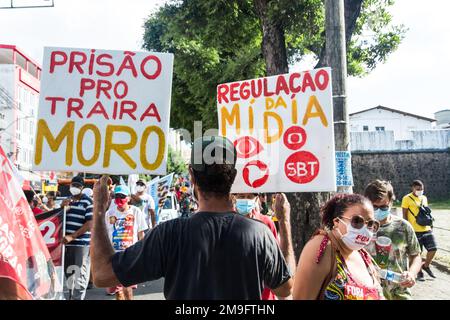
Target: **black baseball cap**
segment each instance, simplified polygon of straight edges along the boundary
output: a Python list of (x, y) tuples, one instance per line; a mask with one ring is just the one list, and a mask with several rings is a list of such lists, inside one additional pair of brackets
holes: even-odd
[(79, 175), (75, 176), (74, 176), (71, 181), (71, 184), (78, 184), (82, 186), (84, 186), (85, 185), (83, 177)]
[(136, 182), (136, 185), (140, 184), (146, 186), (146, 182), (144, 180), (140, 179)]
[(227, 164), (235, 166), (236, 162), (236, 151), (235, 147), (231, 141), (225, 137), (219, 136), (205, 136), (197, 139), (193, 143), (191, 153), (191, 166), (194, 171), (201, 172), (205, 172), (211, 164)]

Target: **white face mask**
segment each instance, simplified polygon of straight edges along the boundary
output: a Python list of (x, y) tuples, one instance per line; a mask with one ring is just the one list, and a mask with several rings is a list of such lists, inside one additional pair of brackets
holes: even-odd
[(47, 197), (43, 197), (42, 200), (42, 201), (45, 205), (48, 201), (48, 198)]
[(81, 189), (74, 187), (70, 187), (70, 191), (73, 196), (77, 196), (77, 195), (81, 194)]
[(350, 249), (355, 251), (363, 248), (368, 245), (373, 237), (373, 232), (368, 229), (366, 225), (359, 229), (354, 228), (351, 224), (339, 219), (342, 222), (347, 226), (347, 233), (343, 235), (341, 239), (345, 245)]
[(145, 187), (143, 186), (136, 186), (136, 188), (137, 192), (141, 192), (145, 191)]
[(418, 197), (422, 196), (424, 192), (423, 191), (423, 190), (419, 191), (415, 191), (414, 194)]

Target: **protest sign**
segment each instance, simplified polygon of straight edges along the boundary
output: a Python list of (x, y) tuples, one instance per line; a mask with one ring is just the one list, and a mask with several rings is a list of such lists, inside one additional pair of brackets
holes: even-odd
[(337, 186), (353, 186), (353, 180), (351, 164), (351, 152), (347, 151), (336, 151), (336, 182)]
[(64, 249), (63, 238), (65, 234), (65, 207), (52, 210), (35, 216), (37, 222), (42, 235), (49, 252), (55, 268), (56, 273), (58, 276), (59, 281), (54, 290), (61, 293), (63, 292), (64, 274)]
[(238, 174), (232, 189), (233, 192), (307, 192), (336, 191), (336, 184), (331, 75), (331, 68), (323, 68), (310, 71), (293, 73), (217, 85), (217, 101), (219, 125), (219, 134), (228, 138), (233, 142), (237, 150), (237, 166)]
[(2, 266), (0, 269), (0, 278), (6, 278), (15, 282), (21, 287), (24, 294), (30, 298), (39, 299), (47, 299), (54, 298), (55, 288), (57, 281), (55, 270), (48, 250), (39, 229), (38, 225), (19, 183), (16, 179), (9, 161), (2, 148), (0, 146), (0, 263)]
[(143, 173), (152, 174), (165, 174), (167, 157), (167, 137), (169, 129), (169, 123), (173, 60), (173, 54), (162, 53), (45, 47), (42, 75), (33, 169), (47, 171), (72, 171), (117, 174)]
[(155, 203), (155, 209), (156, 223), (160, 222), (159, 221), (159, 213), (163, 206), (170, 192), (170, 188), (172, 183), (174, 173), (165, 176), (161, 178), (154, 179), (148, 183), (148, 193), (153, 199)]
[(46, 244), (55, 266), (61, 266), (62, 264), (63, 249), (64, 223), (64, 208), (60, 208), (45, 212), (35, 216), (40, 230)]

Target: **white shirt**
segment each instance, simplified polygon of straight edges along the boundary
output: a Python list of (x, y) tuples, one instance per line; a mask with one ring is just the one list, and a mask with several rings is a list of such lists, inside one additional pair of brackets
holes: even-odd
[(140, 209), (134, 206), (129, 206), (129, 210), (122, 212), (118, 211), (117, 206), (107, 211), (105, 218), (109, 237), (113, 245), (114, 251), (122, 251), (129, 247), (138, 241), (138, 233), (144, 231), (148, 228), (144, 215)]
[(149, 210), (155, 210), (155, 203), (153, 197), (152, 198), (150, 194), (145, 193), (141, 195), (139, 195), (140, 200), (141, 198), (142, 204), (137, 208), (140, 208), (143, 212), (145, 216), (147, 224), (150, 226), (152, 225), (151, 222), (151, 218), (149, 212)]

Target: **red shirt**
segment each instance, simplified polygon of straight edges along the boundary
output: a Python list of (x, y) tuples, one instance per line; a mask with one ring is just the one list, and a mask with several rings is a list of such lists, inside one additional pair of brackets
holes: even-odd
[(33, 207), (35, 208), (32, 208), (32, 211), (34, 215), (37, 215), (43, 213), (43, 210), (37, 207)]
[[(269, 227), (277, 241), (279, 244), (279, 240), (276, 228), (274, 223), (271, 219), (271, 218), (265, 215), (261, 214), (257, 212), (254, 212), (253, 217), (253, 219), (258, 220), (262, 222), (267, 226)], [(269, 288), (265, 288), (263, 291), (262, 296), (262, 300), (276, 300), (276, 297), (274, 293)]]

